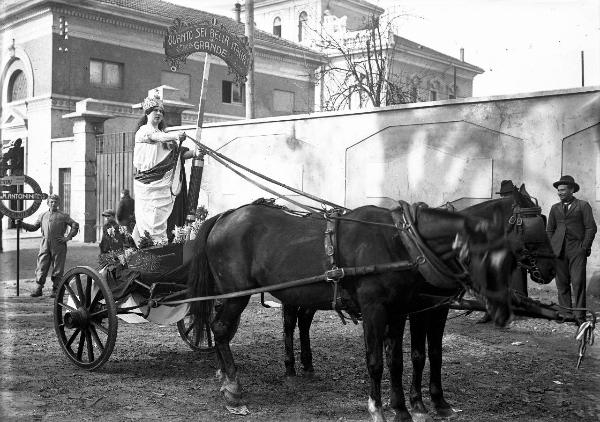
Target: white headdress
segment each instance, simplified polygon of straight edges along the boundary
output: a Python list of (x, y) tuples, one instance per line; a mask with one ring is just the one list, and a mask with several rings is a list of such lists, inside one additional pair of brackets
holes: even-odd
[(164, 110), (164, 106), (158, 90), (154, 90), (154, 91), (153, 95), (149, 96), (150, 97), (145, 98), (142, 104), (142, 107), (144, 111), (145, 112), (152, 108), (157, 107), (163, 110)]

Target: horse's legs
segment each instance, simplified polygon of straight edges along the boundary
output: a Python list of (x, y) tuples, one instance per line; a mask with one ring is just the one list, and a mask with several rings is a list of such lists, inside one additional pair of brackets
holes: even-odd
[(296, 376), (294, 348), (294, 332), (298, 315), (298, 307), (294, 305), (286, 305), (285, 302), (282, 306), (282, 312), (284, 332), (284, 348), (285, 354), (284, 358), (285, 368), (285, 376)]
[(442, 340), (449, 310), (449, 307), (445, 306), (432, 311), (430, 317), (427, 331), (428, 351), (428, 355), (430, 363), (430, 383), (429, 388), (432, 402), (437, 414), (443, 417), (447, 417), (453, 414), (451, 406), (444, 398), (441, 380), (442, 360)]
[(383, 412), (381, 397), (381, 381), (383, 370), (383, 343), (387, 321), (385, 308), (381, 303), (377, 304), (368, 303), (360, 305), (363, 312), (363, 334), (365, 343), (366, 359), (367, 367), (370, 379), (368, 409), (373, 422), (385, 422), (385, 418)]
[(316, 311), (315, 309), (299, 307), (298, 312), (298, 322), (301, 350), (301, 361), (305, 375), (309, 376), (313, 374), (314, 370), (312, 362), (312, 354), (310, 342), (310, 327)]
[(426, 356), (426, 352), (427, 322), (430, 317), (430, 313), (435, 312), (431, 310), (422, 312), (414, 313), (409, 316), (410, 324), (411, 350), (411, 359), (413, 368), (411, 385), (409, 397), (411, 408), (413, 412), (426, 414), (428, 411), (423, 402), (422, 393), (422, 379)]
[(248, 303), (250, 296), (231, 299), (227, 299), (215, 307), (215, 317), (211, 325), (214, 336), (216, 350), (224, 377), (222, 386), (220, 390), (223, 394), (228, 404), (235, 406), (239, 405), (241, 401), (241, 389), (237, 375), (237, 371), (229, 344), (235, 333), (238, 327), (240, 315)]
[(388, 332), (386, 338), (385, 347), (388, 367), (390, 372), (391, 392), (391, 396), (390, 405), (395, 412), (395, 422), (408, 422), (413, 420), (406, 407), (402, 382), (403, 366), (403, 336), (406, 320), (405, 315), (394, 315), (389, 320)]

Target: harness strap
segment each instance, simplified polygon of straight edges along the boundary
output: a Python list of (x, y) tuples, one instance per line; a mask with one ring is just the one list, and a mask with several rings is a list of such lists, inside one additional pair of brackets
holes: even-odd
[(438, 257), (431, 251), (416, 230), (414, 217), (410, 205), (405, 201), (399, 201), (400, 206), (391, 211), (392, 217), (395, 225), (398, 229), (401, 240), (413, 261), (417, 262), (419, 271), (429, 283), (439, 288), (446, 289), (453, 289), (465, 283), (468, 279), (468, 273), (464, 272), (456, 274)]
[(341, 213), (340, 209), (335, 209), (326, 213), (326, 229), (324, 233), (324, 244), (326, 256), (330, 270), (326, 274), (326, 281), (333, 283), (333, 295), (331, 305), (331, 309), (337, 312), (343, 324), (346, 325), (345, 317), (341, 312), (339, 304), (341, 301), (339, 290), (339, 281), (344, 275), (344, 271), (338, 271), (339, 269), (336, 263), (336, 255), (339, 255), (337, 239), (337, 230), (339, 226), (339, 217)]
[(351, 277), (399, 271), (405, 271), (417, 268), (417, 263), (405, 260), (385, 264), (381, 264), (353, 267), (343, 267), (327, 271), (323, 274), (285, 282), (274, 285), (216, 295), (198, 297), (172, 301), (155, 301), (160, 305), (179, 305), (185, 303), (241, 297), (261, 293), (303, 286), (327, 280), (336, 277), (341, 278), (345, 276)]

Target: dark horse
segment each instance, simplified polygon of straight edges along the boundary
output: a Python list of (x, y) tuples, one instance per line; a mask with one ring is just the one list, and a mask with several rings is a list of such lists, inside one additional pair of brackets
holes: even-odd
[[(461, 213), (468, 216), (489, 217), (499, 203), (510, 217), (504, 219), (505, 229), (510, 245), (520, 264), (512, 273), (511, 278), (521, 278), (521, 268), (527, 269), (533, 281), (542, 284), (548, 284), (555, 276), (555, 258), (545, 230), (545, 217), (522, 185), (519, 190), (515, 189), (509, 197), (487, 201), (464, 209)], [(441, 306), (424, 312), (418, 312), (410, 315), (411, 355), (413, 370), (409, 399), (412, 411), (416, 414), (427, 414), (427, 409), (423, 402), (421, 390), (426, 348), (430, 366), (430, 381), (429, 388), (432, 405), (439, 416), (450, 416), (453, 412), (450, 404), (444, 399), (441, 381), (442, 357), (442, 340), (449, 310), (449, 306)], [(513, 291), (513, 295), (520, 294)], [(430, 305), (426, 302), (422, 306)]]
[[(422, 399), (421, 384), (426, 355), (426, 343), (430, 366), (430, 383), (429, 387), (432, 404), (439, 416), (449, 416), (453, 413), (451, 407), (444, 398), (441, 382), (442, 350), (442, 339), (449, 310), (448, 305), (437, 306), (433, 297), (450, 296), (453, 291), (441, 291), (427, 283), (422, 283), (413, 303), (413, 308), (417, 311), (410, 314), (411, 356), (413, 371), (411, 388), (409, 398), (412, 412), (416, 414), (426, 414), (427, 410)], [(520, 189), (513, 192), (509, 197), (487, 201), (468, 208), (460, 212), (466, 215), (491, 218), (497, 208), (501, 206), (505, 229), (511, 248), (520, 261), (520, 266), (515, 268), (511, 277), (515, 277), (517, 272), (524, 268), (529, 270), (532, 280), (544, 284), (549, 283), (555, 275), (553, 253), (545, 232), (545, 218), (522, 184)], [(300, 339), (300, 358), (305, 375), (311, 376), (313, 370), (309, 331), (316, 310), (283, 303), (284, 336), (286, 376), (296, 376), (293, 343), (293, 338), (296, 322), (298, 323)], [(434, 307), (426, 311), (419, 311), (419, 309)]]
[[(189, 271), (190, 296), (221, 295), (263, 287), (271, 288), (283, 282), (323, 274), (328, 270), (323, 243), (325, 221), (321, 218), (300, 218), (277, 208), (253, 204), (212, 217), (202, 225), (195, 241), (196, 254)], [(374, 421), (384, 421), (381, 397), (384, 342), (388, 353), (391, 385), (391, 406), (396, 412), (396, 421), (412, 420), (405, 405), (402, 383), (402, 341), (406, 314), (423, 279), (413, 268), (401, 270), (346, 276), (341, 281), (345, 291), (362, 315), (367, 367), (370, 378), (368, 409)], [(462, 279), (474, 290), (481, 292), (490, 314), (496, 323), (504, 325), (511, 317), (510, 297), (508, 287), (509, 273), (515, 264), (514, 257), (506, 245), (502, 231), (488, 221), (439, 210), (423, 209), (419, 213), (416, 225), (425, 244), (436, 256), (447, 257), (448, 265), (456, 265), (453, 250), (458, 244), (471, 276)], [(337, 264), (343, 268), (369, 268), (412, 259), (398, 237), (399, 230), (390, 210), (367, 205), (346, 214), (339, 224)], [(218, 299), (211, 325), (223, 383), (221, 390), (229, 404), (240, 405), (241, 391), (236, 368), (229, 344), (237, 329), (240, 316), (248, 303), (250, 296), (234, 296)], [(330, 309), (333, 296), (333, 283), (320, 282), (291, 288), (271, 290), (272, 294), (284, 303), (316, 309)], [(206, 313), (200, 312), (201, 306), (194, 306), (192, 310), (201, 327)], [(456, 273), (465, 268), (454, 267)]]

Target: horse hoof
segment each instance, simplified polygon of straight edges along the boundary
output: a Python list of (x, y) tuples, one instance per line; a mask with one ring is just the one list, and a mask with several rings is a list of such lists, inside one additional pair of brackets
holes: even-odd
[(396, 411), (394, 419), (394, 422), (414, 422), (418, 419), (414, 419), (408, 411), (402, 411), (400, 412)]
[(237, 407), (241, 406), (242, 404), (242, 399), (241, 394), (238, 393), (238, 394), (230, 392), (231, 391), (223, 390), (223, 395), (228, 406)]
[(411, 404), (411, 412), (413, 415), (416, 414), (428, 414), (428, 410), (424, 404), (421, 400), (419, 400), (412, 403)]
[(241, 389), (237, 377), (234, 381), (230, 381), (226, 376), (225, 380), (220, 390), (223, 395), (226, 401), (227, 405), (235, 407), (239, 407), (242, 403), (241, 401), (242, 397)]
[(294, 387), (298, 384), (298, 380), (296, 376), (290, 376), (286, 375), (284, 378), (284, 384), (289, 387)]
[(312, 368), (308, 369), (303, 370), (303, 377), (311, 379), (314, 378), (314, 369)]
[(428, 413), (414, 412), (412, 414), (412, 419), (409, 419), (415, 422), (434, 422), (434, 420)]
[(435, 410), (437, 415), (445, 418), (453, 416), (455, 413), (452, 409), (451, 407), (436, 407)]
[(369, 396), (368, 405), (368, 410), (371, 416), (372, 420), (372, 422), (386, 422), (385, 416), (384, 416), (382, 407), (376, 405), (374, 400), (370, 397)]

